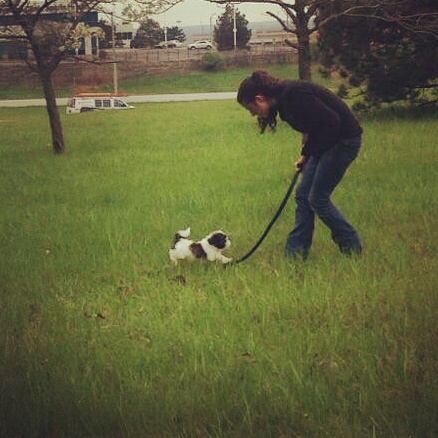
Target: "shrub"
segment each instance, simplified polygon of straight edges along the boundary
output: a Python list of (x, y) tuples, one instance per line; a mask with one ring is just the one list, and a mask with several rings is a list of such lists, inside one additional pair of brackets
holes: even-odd
[(363, 101), (356, 101), (352, 106), (353, 111), (360, 113), (364, 113), (369, 111), (370, 109), (370, 105), (367, 103)]
[(342, 98), (346, 98), (348, 95), (348, 90), (345, 84), (341, 84), (338, 89), (337, 91), (337, 95)]
[(213, 72), (223, 70), (225, 66), (225, 62), (223, 58), (221, 56), (214, 52), (209, 52), (203, 56), (201, 62), (201, 66), (204, 71), (208, 71)]

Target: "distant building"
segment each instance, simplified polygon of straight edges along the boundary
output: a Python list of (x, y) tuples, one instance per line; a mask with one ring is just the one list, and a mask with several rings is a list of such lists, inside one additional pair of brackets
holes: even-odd
[[(12, 15), (0, 16), (0, 59), (19, 59), (27, 58), (28, 54), (28, 47), (27, 42), (23, 41), (11, 40), (6, 37), (8, 35), (19, 35), (22, 31)], [(72, 53), (82, 55), (97, 55), (98, 51), (98, 35), (101, 27), (97, 27), (98, 23), (98, 12), (88, 12), (79, 20), (86, 25), (89, 31), (88, 35), (83, 38), (79, 38), (79, 48), (72, 50)], [(41, 14), (42, 19), (59, 22), (66, 22), (69, 18), (69, 5), (61, 5), (51, 9), (48, 13)]]
[(131, 41), (134, 39), (138, 26), (130, 22), (123, 22), (120, 24), (115, 23), (115, 33), (116, 47), (120, 46), (129, 48), (131, 45)]

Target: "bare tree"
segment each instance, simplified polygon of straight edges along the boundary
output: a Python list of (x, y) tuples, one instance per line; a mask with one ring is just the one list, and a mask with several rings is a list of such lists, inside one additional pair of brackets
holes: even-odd
[[(0, 36), (4, 39), (24, 41), (28, 44), (33, 54), (33, 58), (25, 61), (38, 74), (43, 88), (51, 129), (53, 149), (56, 154), (64, 153), (65, 145), (53, 81), (53, 74), (70, 49), (74, 47), (80, 36), (87, 32), (82, 22), (85, 15), (91, 12), (106, 12), (107, 7), (113, 8), (115, 4), (123, 6), (126, 2), (121, 0), (0, 0)], [(160, 9), (163, 4), (168, 4), (167, 0), (143, 0), (140, 7), (147, 12)]]
[(10, 25), (4, 28), (2, 34), (3, 38), (23, 40), (29, 45), (34, 58), (26, 60), (29, 67), (38, 73), (44, 91), (50, 123), (52, 138), (53, 149), (55, 153), (59, 154), (65, 151), (65, 145), (52, 77), (54, 72), (65, 55), (68, 49), (73, 47), (84, 28), (80, 24), (85, 14), (94, 10), (103, 1), (99, 0), (79, 0), (67, 3), (59, 0), (0, 0), (0, 17), (7, 18)]
[[(344, 9), (339, 9), (339, 1), (335, 0), (239, 0), (239, 3), (249, 3), (268, 4), (275, 5), (282, 9), (290, 20), (283, 18), (278, 14), (268, 11), (267, 14), (277, 20), (286, 32), (290, 33), (296, 36), (296, 41), (286, 40), (286, 44), (297, 49), (298, 53), (299, 74), (299, 78), (305, 80), (311, 80), (311, 61), (310, 38), (313, 33), (317, 32), (320, 27), (329, 21), (341, 15), (347, 15), (360, 12), (361, 10), (367, 11), (371, 8), (376, 8), (379, 4), (387, 2), (379, 0), (361, 0), (349, 2), (348, 4), (344, 5)], [(318, 20), (318, 12), (323, 7), (326, 13), (323, 20)], [(222, 4), (230, 2), (229, 0), (206, 0), (212, 3)], [(331, 14), (326, 12), (331, 10)]]
[[(298, 50), (299, 70), (299, 75), (300, 79), (311, 80), (311, 64), (310, 41), (310, 37), (317, 29), (314, 19), (317, 9), (322, 0), (292, 0), (288, 1), (282, 0), (241, 0), (240, 3), (259, 3), (276, 5), (283, 10), (290, 19), (290, 21), (275, 13), (267, 11), (267, 13), (278, 21), (286, 32), (290, 33), (296, 36), (296, 41), (285, 40), (287, 44)], [(223, 4), (229, 2), (226, 0), (207, 0), (213, 3)]]

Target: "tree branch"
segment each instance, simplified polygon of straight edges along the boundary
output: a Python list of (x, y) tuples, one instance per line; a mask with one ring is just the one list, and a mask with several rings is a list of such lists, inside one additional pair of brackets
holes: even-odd
[(296, 30), (289, 27), (286, 22), (275, 14), (271, 12), (267, 11), (266, 13), (278, 21), (285, 31), (287, 32), (296, 34)]
[[(428, 35), (438, 40), (438, 13), (426, 14), (417, 14), (418, 19), (414, 21), (418, 24), (412, 24), (406, 20), (404, 16), (388, 17), (380, 16), (375, 14), (371, 15), (364, 14), (348, 13), (350, 14), (343, 14), (350, 17), (363, 18), (370, 18), (390, 23), (396, 24), (401, 27), (408, 31), (419, 35), (423, 34)], [(424, 17), (432, 18), (430, 25), (419, 25), (417, 20)], [(329, 21), (330, 17), (325, 21), (325, 23)]]
[(287, 39), (284, 40), (285, 44), (297, 50), (299, 49), (299, 45), (298, 44), (291, 41)]
[[(241, 0), (241, 1), (237, 3), (247, 3), (264, 4), (268, 4), (277, 5), (283, 8), (284, 7), (293, 9), (295, 7), (295, 3), (290, 3), (284, 2), (280, 0)], [(207, 0), (208, 2), (216, 4), (225, 4), (230, 3), (230, 0)]]
[[(342, 16), (356, 16), (352, 14), (355, 11), (364, 10), (368, 10), (372, 9), (377, 10), (375, 9), (379, 7), (378, 5), (370, 6), (371, 5), (364, 6), (360, 5), (358, 6), (354, 6), (337, 13), (332, 13), (328, 16), (322, 20), (318, 21), (318, 26), (314, 28), (316, 29), (331, 21)], [(370, 17), (370, 14), (362, 14), (362, 16)]]

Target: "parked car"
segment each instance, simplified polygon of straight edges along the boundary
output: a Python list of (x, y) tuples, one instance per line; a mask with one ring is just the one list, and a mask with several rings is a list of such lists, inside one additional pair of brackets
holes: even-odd
[(173, 48), (182, 47), (182, 43), (178, 40), (171, 40), (167, 41), (163, 41), (155, 45), (154, 48), (162, 49), (167, 48)]
[(66, 111), (67, 114), (78, 113), (97, 110), (122, 109), (130, 109), (135, 107), (128, 104), (123, 98), (125, 95), (106, 93), (79, 93), (70, 98), (67, 104)]
[(162, 49), (169, 47), (167, 46), (167, 42), (165, 41), (163, 41), (159, 43), (154, 45), (154, 48), (161, 49)]
[(173, 40), (169, 40), (168, 43), (168, 47), (178, 48), (183, 47), (183, 45), (179, 40), (175, 39)]
[(209, 50), (213, 47), (211, 42), (207, 40), (203, 40), (201, 41), (196, 41), (188, 46), (189, 51), (190, 50), (197, 49), (205, 49)]

